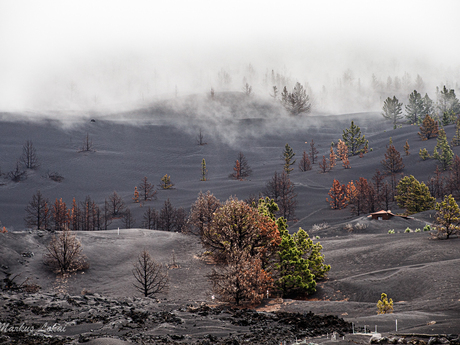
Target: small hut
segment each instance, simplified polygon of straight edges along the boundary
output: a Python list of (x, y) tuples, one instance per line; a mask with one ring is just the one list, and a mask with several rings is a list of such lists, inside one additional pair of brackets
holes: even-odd
[(386, 211), (384, 210), (380, 210), (382, 211), (375, 212), (370, 214), (373, 220), (388, 220), (392, 218), (393, 216), (397, 216), (390, 211), (391, 210)]

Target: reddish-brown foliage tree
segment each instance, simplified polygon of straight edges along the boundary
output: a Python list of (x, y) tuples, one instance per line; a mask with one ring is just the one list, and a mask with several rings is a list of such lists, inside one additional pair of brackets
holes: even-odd
[(246, 253), (253, 257), (258, 254), (263, 263), (267, 262), (268, 258), (273, 254), (280, 243), (281, 239), (276, 223), (268, 216), (260, 214), (257, 210), (244, 202), (230, 197), (225, 204), (220, 207), (214, 212), (211, 223), (208, 227), (204, 227), (201, 239), (202, 243), (206, 249), (212, 252), (214, 259), (218, 262), (229, 263), (236, 260), (239, 255)]
[(65, 229), (68, 228), (70, 220), (70, 216), (69, 211), (66, 206), (65, 202), (62, 201), (62, 198), (58, 200), (57, 198), (56, 198), (52, 211), (52, 217), (54, 224), (54, 228), (56, 231), (60, 231)]
[(356, 192), (356, 187), (352, 180), (346, 185), (345, 190), (345, 191), (347, 202), (347, 204), (350, 204), (352, 200), (355, 200), (357, 191)]
[(218, 269), (214, 268), (208, 277), (212, 283), (212, 290), (217, 296), (219, 300), (232, 303), (239, 305), (243, 302), (254, 304), (258, 304), (263, 299), (265, 292), (273, 286), (273, 280), (270, 274), (265, 271), (262, 267), (262, 260), (257, 257), (250, 256), (243, 251), (236, 254), (234, 258), (226, 265), (219, 265)]
[(299, 165), (299, 169), (302, 171), (307, 171), (312, 169), (310, 160), (306, 151), (303, 151), (302, 159), (300, 160)]
[(368, 212), (370, 208), (372, 202), (371, 188), (366, 178), (360, 177), (359, 180), (356, 180), (352, 188), (352, 184), (347, 190), (353, 191), (349, 197), (349, 203), (351, 206), (351, 212), (359, 216), (361, 213)]
[(140, 199), (139, 201), (139, 193), (137, 187), (138, 186), (135, 186), (133, 198), (132, 198), (134, 203), (139, 203)]
[(336, 155), (333, 147), (332, 144), (330, 148), (329, 163), (330, 169), (331, 169), (336, 165), (337, 155)]
[(76, 198), (73, 198), (72, 205), (72, 207), (70, 211), (70, 222), (72, 230), (80, 230), (80, 209), (75, 199)]
[(346, 207), (348, 202), (345, 185), (341, 184), (338, 180), (334, 179), (333, 184), (328, 194), (330, 198), (326, 198), (326, 200), (330, 205), (332, 209), (341, 209)]
[(321, 161), (319, 163), (319, 168), (320, 172), (325, 173), (329, 171), (330, 169), (330, 167), (327, 161), (325, 156), (323, 154), (323, 157)]
[(238, 180), (243, 180), (251, 175), (252, 172), (246, 159), (242, 152), (239, 152), (235, 165), (233, 169), (234, 171), (233, 173), (229, 175), (230, 178)]
[(342, 162), (344, 168), (347, 169), (351, 168), (350, 163), (348, 157), (348, 146), (341, 140), (338, 141), (337, 150), (338, 151), (337, 153)]
[(426, 115), (421, 127), (420, 126), (420, 131), (418, 134), (421, 138), (423, 140), (428, 140), (431, 138), (437, 137), (438, 133), (438, 121), (436, 121), (428, 115)]
[(241, 165), (239, 161), (237, 160), (236, 160), (234, 168), (233, 167), (234, 173), (230, 176), (237, 180), (242, 180), (241, 175)]
[(405, 155), (408, 156), (410, 154), (409, 149), (410, 151), (410, 147), (408, 141), (406, 140), (404, 147)]

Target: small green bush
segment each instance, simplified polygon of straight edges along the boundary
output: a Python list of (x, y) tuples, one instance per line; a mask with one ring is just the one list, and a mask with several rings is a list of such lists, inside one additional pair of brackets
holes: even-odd
[(432, 229), (430, 225), (428, 224), (427, 223), (423, 229), (423, 231), (431, 231)]
[(419, 156), (423, 159), (421, 160), (426, 160), (430, 158), (431, 158), (426, 148), (422, 148), (424, 149), (420, 149), (419, 154)]
[(315, 238), (319, 240), (320, 238), (321, 237), (317, 235)]
[(408, 227), (405, 229), (405, 233), (409, 233), (413, 231)]
[(417, 233), (421, 232), (421, 229), (420, 228), (416, 228), (415, 232)]
[(390, 300), (385, 293), (382, 293), (381, 295), (381, 299), (378, 301), (377, 306), (378, 309), (377, 314), (382, 314), (393, 313), (393, 301), (390, 297)]
[(395, 230), (394, 229), (390, 229), (388, 232), (388, 234), (395, 234)]

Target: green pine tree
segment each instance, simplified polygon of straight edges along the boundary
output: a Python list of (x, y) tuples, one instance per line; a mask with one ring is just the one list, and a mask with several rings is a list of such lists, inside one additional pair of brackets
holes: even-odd
[[(433, 157), (439, 161), (441, 165), (441, 167), (444, 171), (449, 168), (453, 161), (454, 154), (447, 140), (446, 134), (444, 129), (440, 129), (438, 135), (437, 139), (437, 143), (434, 149)], [(440, 150), (440, 152), (437, 151)]]
[(284, 226), (285, 222), (281, 221), (281, 234), (282, 240), (279, 248), (278, 255), (279, 261), (274, 265), (279, 277), (276, 282), (277, 287), (282, 291), (284, 295), (309, 294), (316, 291), (316, 279), (323, 278), (330, 269), (330, 265), (324, 265), (324, 258), (320, 252), (322, 247), (319, 243), (314, 244), (307, 234), (303, 229), (299, 228), (298, 232), (291, 235)]
[(169, 177), (166, 173), (161, 179), (161, 187), (164, 189), (170, 189), (175, 185), (171, 182), (170, 175)]
[(456, 146), (460, 146), (460, 115), (458, 116), (457, 117), (455, 129), (455, 133), (454, 136), (451, 141), (451, 145), (455, 147)]
[(458, 225), (460, 217), (460, 209), (458, 205), (452, 195), (444, 196), (444, 200), (440, 203), (436, 203), (436, 228), (438, 232), (437, 235), (438, 238), (444, 238), (448, 239), (450, 235), (458, 232)]
[(409, 104), (405, 106), (406, 115), (405, 115), (408, 120), (410, 124), (418, 124), (419, 121), (421, 121), (420, 118), (423, 113), (424, 107), (423, 99), (420, 93), (418, 93), (415, 89), (409, 96)]
[(378, 310), (377, 314), (383, 314), (392, 313), (393, 311), (393, 301), (390, 297), (390, 300), (385, 293), (382, 293), (381, 295), (381, 299), (378, 301), (377, 306)]
[(203, 157), (201, 165), (201, 174), (202, 176), (200, 180), (202, 181), (206, 181), (207, 179), (207, 172), (205, 159)]
[[(426, 93), (422, 100), (423, 102), (423, 109), (422, 114), (426, 116), (427, 115), (431, 117), (435, 116), (434, 115), (434, 103)], [(420, 117), (417, 124), (420, 125), (423, 121), (422, 117), (421, 119)]]
[[(260, 198), (257, 204), (253, 203), (254, 207), (257, 206), (258, 210), (259, 213), (266, 216), (275, 221), (276, 221), (275, 216), (276, 212), (278, 212), (279, 208), (277, 204), (275, 203), (274, 199), (270, 199), (269, 197), (264, 198), (266, 199)], [(281, 227), (278, 227), (280, 232), (285, 227), (279, 228)], [(287, 230), (287, 225), (286, 228)]]
[(396, 129), (396, 125), (398, 121), (398, 120), (402, 119), (402, 102), (401, 104), (395, 95), (393, 98), (388, 97), (384, 102), (382, 116), (386, 119), (390, 120), (393, 124), (394, 129)]
[(295, 158), (293, 161), (293, 156), (294, 158), (295, 154), (289, 144), (286, 144), (285, 147), (283, 154), (283, 157), (285, 161), (284, 167), (284, 171), (288, 174), (294, 169), (290, 167), (296, 162)]
[(430, 158), (431, 158), (431, 157), (428, 152), (426, 148), (422, 148), (424, 149), (420, 149), (419, 154), (419, 155), (424, 161)]
[[(438, 114), (443, 114), (446, 112), (450, 114), (460, 114), (460, 103), (457, 97), (456, 97), (454, 89), (447, 89), (445, 85), (442, 90), (438, 93), (437, 105), (436, 106)], [(453, 118), (451, 122), (448, 123), (453, 123)]]
[(443, 126), (446, 126), (453, 123), (454, 122), (456, 117), (455, 113), (451, 110), (449, 111), (445, 111), (443, 112), (441, 122)]
[(284, 234), (278, 251), (279, 261), (275, 266), (280, 278), (275, 282), (284, 295), (300, 293), (304, 293), (308, 294), (316, 291), (316, 283), (314, 279), (314, 276), (309, 269), (308, 260), (302, 257), (305, 253), (302, 251), (301, 244), (296, 241), (294, 235)]
[(343, 140), (348, 147), (349, 155), (353, 156), (357, 155), (361, 153), (365, 153), (366, 148), (368, 145), (368, 140), (365, 139), (365, 135), (362, 135), (360, 127), (354, 124), (354, 121), (351, 121), (351, 127), (344, 130), (342, 136)]
[(430, 192), (428, 188), (423, 182), (421, 184), (413, 175), (409, 175), (402, 178), (397, 185), (397, 195), (394, 197), (399, 207), (406, 209), (406, 213), (408, 215), (424, 211), (434, 209), (435, 205), (435, 198), (431, 196)]

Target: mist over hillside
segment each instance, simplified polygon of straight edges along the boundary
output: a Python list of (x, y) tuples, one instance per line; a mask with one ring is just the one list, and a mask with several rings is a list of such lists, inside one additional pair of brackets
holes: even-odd
[(157, 101), (197, 94), (209, 94), (212, 87), (217, 92), (240, 92), (247, 83), (258, 98), (269, 99), (274, 85), (281, 92), (285, 85), (290, 91), (297, 81), (306, 87), (316, 112), (340, 113), (380, 111), (384, 98), (395, 95), (402, 101), (414, 89), (435, 99), (436, 88), (445, 85), (458, 91), (460, 82), (459, 49), (453, 42), (458, 41), (459, 25), (456, 16), (460, 9), (457, 1), (396, 2), (332, 1), (327, 3), (294, 1), (282, 6), (274, 2), (235, 2), (231, 4), (211, 4), (207, 1), (199, 0), (192, 4), (184, 1), (174, 4), (138, 0), (131, 2), (120, 1), (116, 6), (107, 0), (92, 4), (81, 3), (74, 5), (45, 1), (40, 4), (10, 2), (0, 3), (0, 45), (2, 49), (0, 60), (0, 111), (59, 111), (72, 112), (133, 110)]
[[(436, 160), (422, 161), (418, 154), (419, 148), (426, 148), (431, 152), (436, 144), (436, 140), (422, 141), (417, 134), (418, 126), (406, 126), (393, 130), (390, 122), (384, 120), (380, 113), (359, 113), (339, 115), (304, 114), (299, 116), (289, 115), (278, 103), (248, 97), (243, 93), (216, 93), (214, 100), (203, 94), (153, 104), (135, 111), (115, 113), (92, 113), (72, 122), (52, 120), (28, 121), (27, 116), (18, 121), (24, 114), (3, 114), (0, 135), (4, 139), (1, 143), (1, 170), (3, 174), (0, 198), (1, 215), (0, 220), (8, 229), (24, 229), (25, 208), (38, 190), (52, 203), (61, 197), (69, 208), (73, 201), (82, 202), (88, 196), (101, 207), (114, 191), (121, 196), (133, 215), (136, 227), (143, 227), (143, 216), (148, 206), (160, 210), (168, 198), (175, 208), (182, 207), (187, 212), (200, 191), (210, 191), (223, 202), (232, 195), (242, 199), (258, 196), (265, 191), (266, 185), (276, 172), (280, 173), (283, 168), (282, 153), (286, 142), (293, 148), (297, 160), (290, 178), (295, 184), (298, 203), (294, 220), (290, 224), (293, 229), (301, 226), (307, 229), (316, 223), (340, 221), (345, 217), (351, 217), (349, 211), (333, 211), (326, 200), (334, 178), (344, 183), (363, 177), (370, 179), (381, 165), (390, 138), (401, 153), (406, 139), (411, 144), (411, 155), (404, 157), (404, 175), (412, 174), (423, 182), (435, 173)], [(341, 138), (343, 130), (349, 127), (352, 120), (359, 126), (369, 141), (370, 152), (363, 157), (350, 157), (352, 169), (344, 169), (340, 165), (323, 175), (315, 163), (311, 171), (301, 172), (297, 166), (303, 151), (309, 151), (312, 139), (319, 152), (317, 157), (328, 156), (331, 143)], [(37, 153), (39, 168), (27, 171), (27, 178), (19, 183), (6, 179), (6, 174), (14, 169), (27, 139), (32, 141)], [(157, 200), (139, 204), (133, 203), (134, 187), (139, 185), (144, 176), (157, 188)], [(229, 178), (239, 152), (244, 154), (253, 172), (246, 181), (236, 181)], [(175, 185), (173, 190), (161, 190), (159, 181), (167, 173)], [(93, 144), (94, 152), (80, 152), (87, 135)], [(207, 181), (200, 181), (201, 162), (204, 157), (208, 172)], [(48, 173), (57, 173), (63, 177), (62, 182), (52, 181)], [(454, 125), (445, 127), (449, 139), (454, 134)], [(123, 227), (121, 220), (115, 220), (109, 228)], [(201, 130), (205, 145), (198, 145), (197, 139)]]

